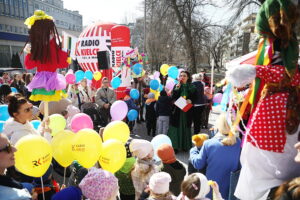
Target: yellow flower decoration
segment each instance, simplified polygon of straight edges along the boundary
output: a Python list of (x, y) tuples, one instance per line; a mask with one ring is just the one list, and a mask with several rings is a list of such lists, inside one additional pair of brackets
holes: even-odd
[(24, 23), (29, 29), (34, 25), (35, 21), (40, 20), (44, 20), (46, 19), (53, 20), (53, 17), (46, 14), (45, 13), (44, 11), (40, 10), (36, 10), (34, 13), (34, 15), (26, 19)]

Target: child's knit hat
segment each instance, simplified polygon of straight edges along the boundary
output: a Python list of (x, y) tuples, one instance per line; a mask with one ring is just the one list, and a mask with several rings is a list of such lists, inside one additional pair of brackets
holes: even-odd
[(135, 156), (140, 159), (142, 159), (146, 157), (150, 154), (153, 156), (153, 147), (151, 143), (149, 141), (141, 139), (134, 139), (131, 141), (130, 148), (130, 149), (134, 156)]
[(154, 99), (155, 98), (155, 94), (151, 92), (149, 93), (148, 94), (148, 99)]
[(172, 146), (168, 144), (162, 144), (157, 150), (157, 154), (160, 159), (161, 159), (163, 163), (168, 164), (174, 163), (176, 160), (176, 158), (174, 150)]
[(111, 198), (115, 193), (118, 189), (118, 179), (110, 172), (100, 169), (95, 168), (91, 168), (88, 173), (82, 180), (79, 185), (82, 191), (83, 195), (91, 200), (106, 200)]
[(170, 175), (168, 173), (164, 172), (160, 172), (153, 174), (150, 179), (149, 184), (150, 189), (156, 194), (164, 194), (168, 192), (169, 192), (169, 185), (172, 180)]

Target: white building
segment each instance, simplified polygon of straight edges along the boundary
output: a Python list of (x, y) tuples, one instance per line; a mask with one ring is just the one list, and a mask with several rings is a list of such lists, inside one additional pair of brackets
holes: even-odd
[[(0, 67), (10, 67), (12, 55), (20, 53), (28, 37), (28, 30), (24, 23), (25, 19), (33, 15), (34, 11), (39, 9), (45, 11), (49, 15), (53, 16), (59, 33), (60, 35), (64, 31), (69, 33), (75, 36), (79, 36), (82, 30), (82, 15), (79, 14), (78, 11), (71, 11), (64, 8), (62, 0), (0, 0)], [(23, 64), (23, 55), (21, 55), (21, 61)]]

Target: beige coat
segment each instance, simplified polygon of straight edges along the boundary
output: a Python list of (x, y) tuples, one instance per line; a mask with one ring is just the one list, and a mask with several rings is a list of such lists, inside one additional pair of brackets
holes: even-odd
[(113, 89), (109, 88), (107, 88), (107, 92), (104, 88), (99, 88), (96, 93), (95, 97), (95, 101), (100, 107), (101, 109), (106, 102), (103, 100), (106, 99), (107, 99), (108, 103), (113, 104), (116, 100), (116, 95)]

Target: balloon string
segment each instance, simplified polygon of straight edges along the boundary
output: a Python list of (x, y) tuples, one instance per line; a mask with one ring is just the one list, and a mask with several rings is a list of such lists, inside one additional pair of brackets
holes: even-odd
[(43, 177), (41, 177), (41, 182), (42, 190), (43, 200), (45, 200), (44, 190)]
[(66, 173), (66, 167), (64, 167), (64, 174), (63, 181), (63, 185), (65, 185), (65, 181)]

